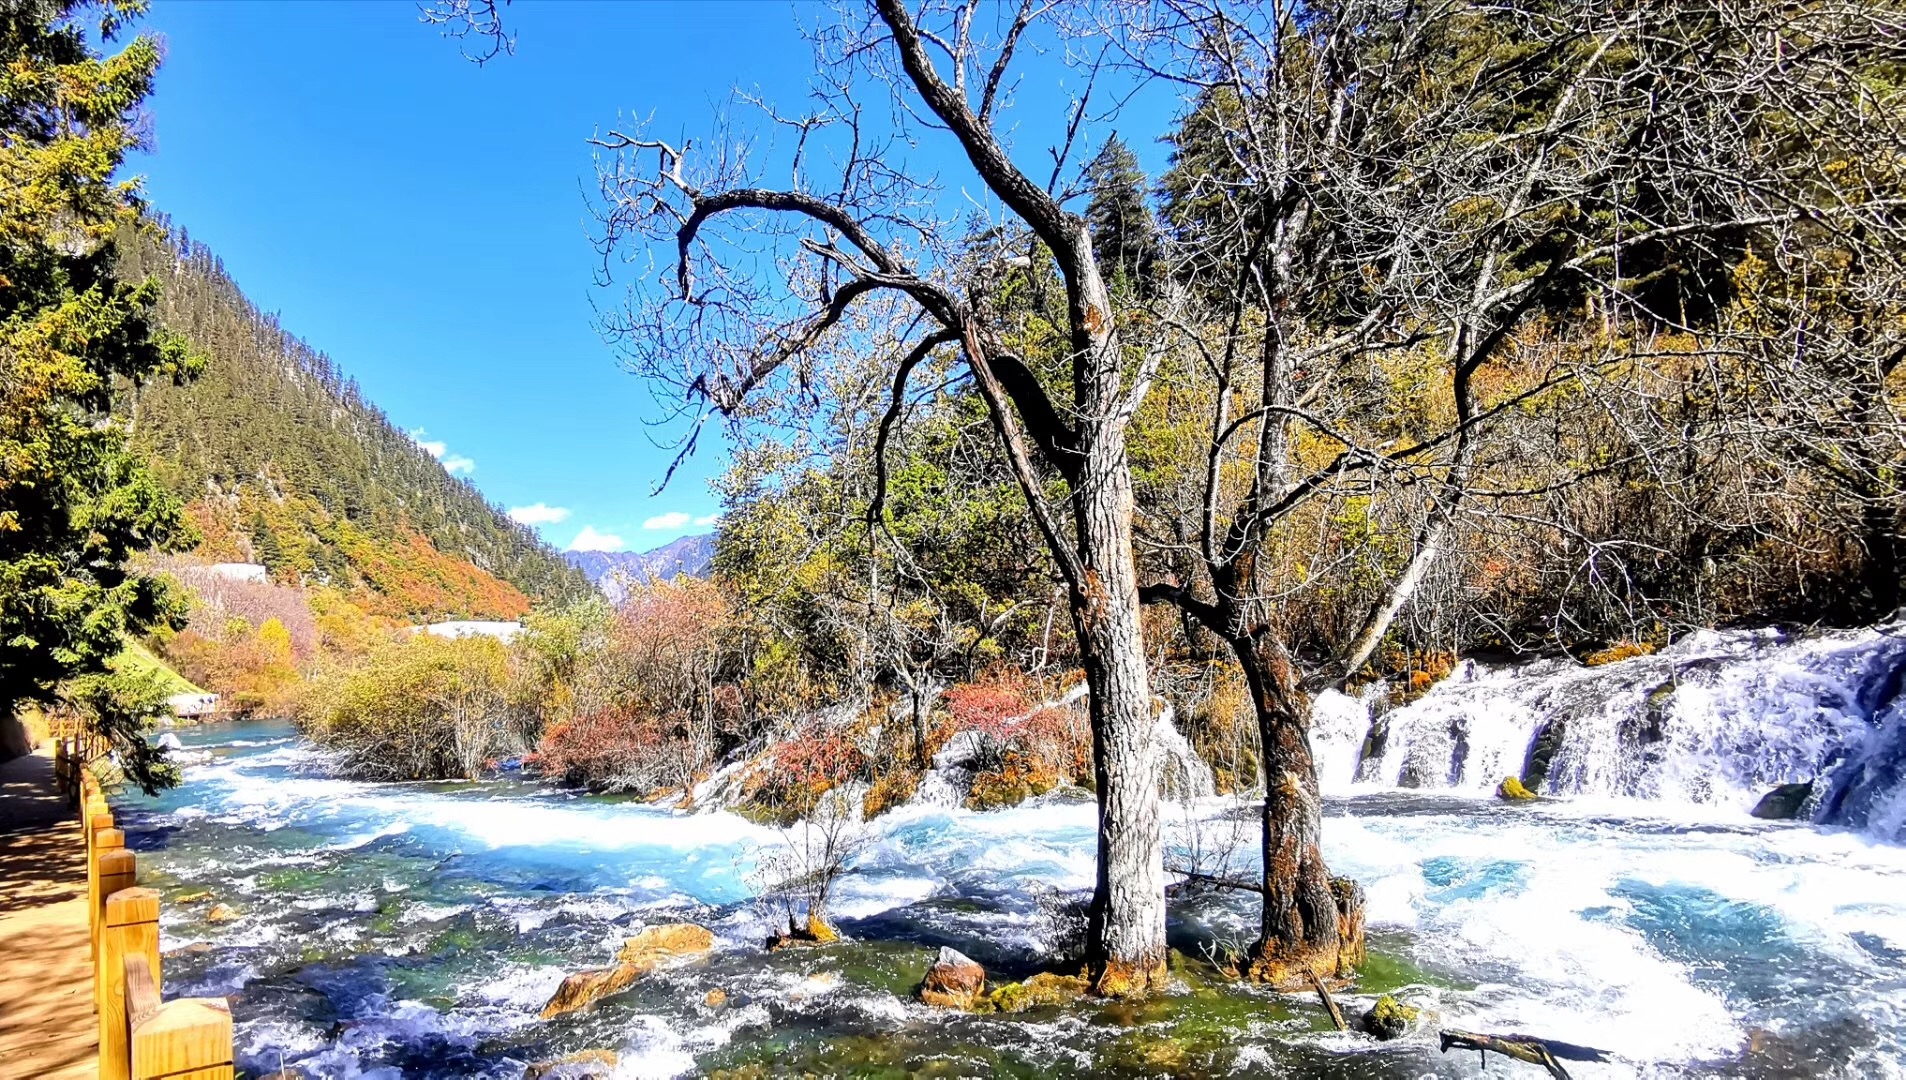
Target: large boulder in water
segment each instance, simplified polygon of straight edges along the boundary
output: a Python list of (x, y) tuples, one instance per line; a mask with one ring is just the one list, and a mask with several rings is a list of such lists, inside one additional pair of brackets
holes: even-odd
[(649, 927), (624, 941), (614, 966), (581, 971), (567, 977), (541, 1011), (540, 1018), (549, 1019), (590, 1006), (602, 999), (624, 990), (642, 976), (662, 966), (705, 954), (713, 948), (713, 932), (695, 924), (677, 923)]
[(1753, 817), (1769, 820), (1792, 820), (1799, 817), (1804, 806), (1813, 793), (1814, 783), (1810, 780), (1799, 783), (1789, 783), (1779, 785), (1762, 797), (1751, 811)]
[(983, 992), (986, 976), (983, 968), (965, 955), (949, 947), (942, 947), (934, 963), (928, 970), (916, 993), (919, 1000), (928, 1005), (969, 1010), (974, 1007)]
[(607, 968), (583, 970), (567, 977), (538, 1015), (546, 1020), (585, 1008), (630, 986), (647, 970), (636, 965), (626, 964)]

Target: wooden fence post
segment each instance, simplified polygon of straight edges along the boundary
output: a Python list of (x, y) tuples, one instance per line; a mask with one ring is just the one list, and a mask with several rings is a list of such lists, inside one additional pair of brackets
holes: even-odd
[(132, 1080), (234, 1080), (233, 1045), (233, 1021), (225, 999), (179, 999), (164, 1003), (151, 1015), (136, 1022), (132, 1034)]
[(89, 849), (87, 857), (88, 880), (87, 893), (91, 935), (90, 941), (93, 954), (97, 954), (101, 932), (104, 901), (111, 891), (101, 889), (99, 877), (100, 869), (99, 859), (105, 852), (124, 849), (124, 833), (111, 826), (109, 815), (94, 818), (95, 821), (106, 820), (108, 824), (95, 830), (93, 842)]
[(159, 895), (154, 889), (133, 887), (109, 895), (105, 902), (106, 916), (99, 949), (98, 978), (100, 982), (99, 1041), (99, 1080), (131, 1080), (131, 1017), (127, 981), (127, 957), (138, 957), (144, 964), (155, 989), (159, 984)]
[[(103, 1017), (105, 1009), (102, 992), (104, 978), (101, 967), (100, 928), (106, 924), (106, 899), (115, 893), (133, 887), (136, 883), (136, 855), (122, 847), (102, 847), (95, 853), (96, 887), (90, 904), (95, 930), (91, 957), (93, 961), (93, 998), (97, 1015)], [(102, 834), (102, 840), (111, 839)]]

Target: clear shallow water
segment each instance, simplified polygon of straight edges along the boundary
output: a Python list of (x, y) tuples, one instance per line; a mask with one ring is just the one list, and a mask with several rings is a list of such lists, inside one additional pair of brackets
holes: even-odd
[[(1143, 1006), (1108, 1005), (1007, 1017), (948, 1017), (906, 999), (937, 946), (950, 943), (1007, 977), (1039, 969), (1050, 934), (1036, 897), (1091, 887), (1093, 806), (1063, 799), (990, 815), (915, 806), (880, 819), (836, 910), (853, 945), (763, 956), (764, 925), (746, 898), (756, 850), (781, 838), (729, 814), (690, 814), (513, 784), (366, 785), (332, 778), (323, 758), (281, 725), (219, 725), (182, 732), (186, 746), (214, 751), (178, 790), (121, 808), (145, 880), (169, 898), (205, 888), (244, 916), (220, 927), (203, 922), (206, 905), (165, 905), (168, 992), (233, 995), (242, 1066), (263, 1073), (290, 1064), (318, 1077), (521, 1077), (526, 1064), (597, 1046), (620, 1053), (619, 1076), (816, 1073), (1476, 1076), (1476, 1055), (1440, 1056), (1430, 1037), (1385, 1046), (1328, 1031), (1317, 1008), (1217, 982), (1188, 964), (1177, 993)], [(1456, 1028), (1533, 1033), (1606, 1048), (1622, 1056), (1616, 1065), (1571, 1067), (1575, 1076), (1906, 1076), (1906, 850), (1855, 832), (1751, 821), (1736, 809), (1585, 799), (1514, 808), (1470, 795), (1380, 791), (1331, 800), (1325, 842), (1332, 868), (1364, 882), (1376, 954), (1364, 990), (1399, 989)], [(535, 1013), (567, 972), (607, 962), (619, 940), (646, 923), (699, 920), (719, 935), (711, 961), (655, 976), (593, 1012), (542, 1023)], [(1191, 955), (1210, 933), (1248, 939), (1252, 911), (1236, 897), (1202, 897), (1174, 906), (1173, 943)], [(703, 994), (718, 986), (731, 1003), (711, 1009)], [(1493, 1076), (1527, 1071), (1497, 1058)]]

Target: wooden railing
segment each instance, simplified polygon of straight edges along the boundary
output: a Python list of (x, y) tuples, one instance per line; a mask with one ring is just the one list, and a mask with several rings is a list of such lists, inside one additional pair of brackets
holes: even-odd
[(87, 747), (75, 746), (70, 753), (63, 739), (55, 758), (62, 788), (76, 794), (87, 853), (89, 907), (94, 975), (93, 992), (98, 1021), (99, 1071), (100, 1080), (233, 1080), (233, 1024), (227, 1000), (220, 998), (162, 1000), (159, 946), (159, 896), (155, 890), (136, 886), (136, 856), (126, 848), (100, 787), (85, 764)]

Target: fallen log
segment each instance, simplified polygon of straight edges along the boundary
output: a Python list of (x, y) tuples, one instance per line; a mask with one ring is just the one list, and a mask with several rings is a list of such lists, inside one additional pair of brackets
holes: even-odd
[(1543, 1066), (1554, 1080), (1569, 1080), (1569, 1076), (1559, 1060), (1602, 1062), (1610, 1060), (1608, 1053), (1598, 1049), (1519, 1034), (1494, 1035), (1443, 1029), (1440, 1033), (1440, 1049), (1446, 1053), (1453, 1048), (1478, 1050), (1486, 1064), (1486, 1056), (1489, 1051), (1516, 1060)]
[(1337, 1030), (1341, 1032), (1348, 1030), (1348, 1025), (1343, 1014), (1324, 983), (1313, 967), (1306, 966), (1305, 971), (1311, 983), (1329, 1014)]
[(1167, 887), (1168, 892), (1180, 889), (1188, 885), (1203, 885), (1215, 888), (1264, 893), (1264, 886), (1260, 883), (1204, 873), (1187, 867), (1167, 865), (1166, 872), (1180, 877), (1184, 880)]

